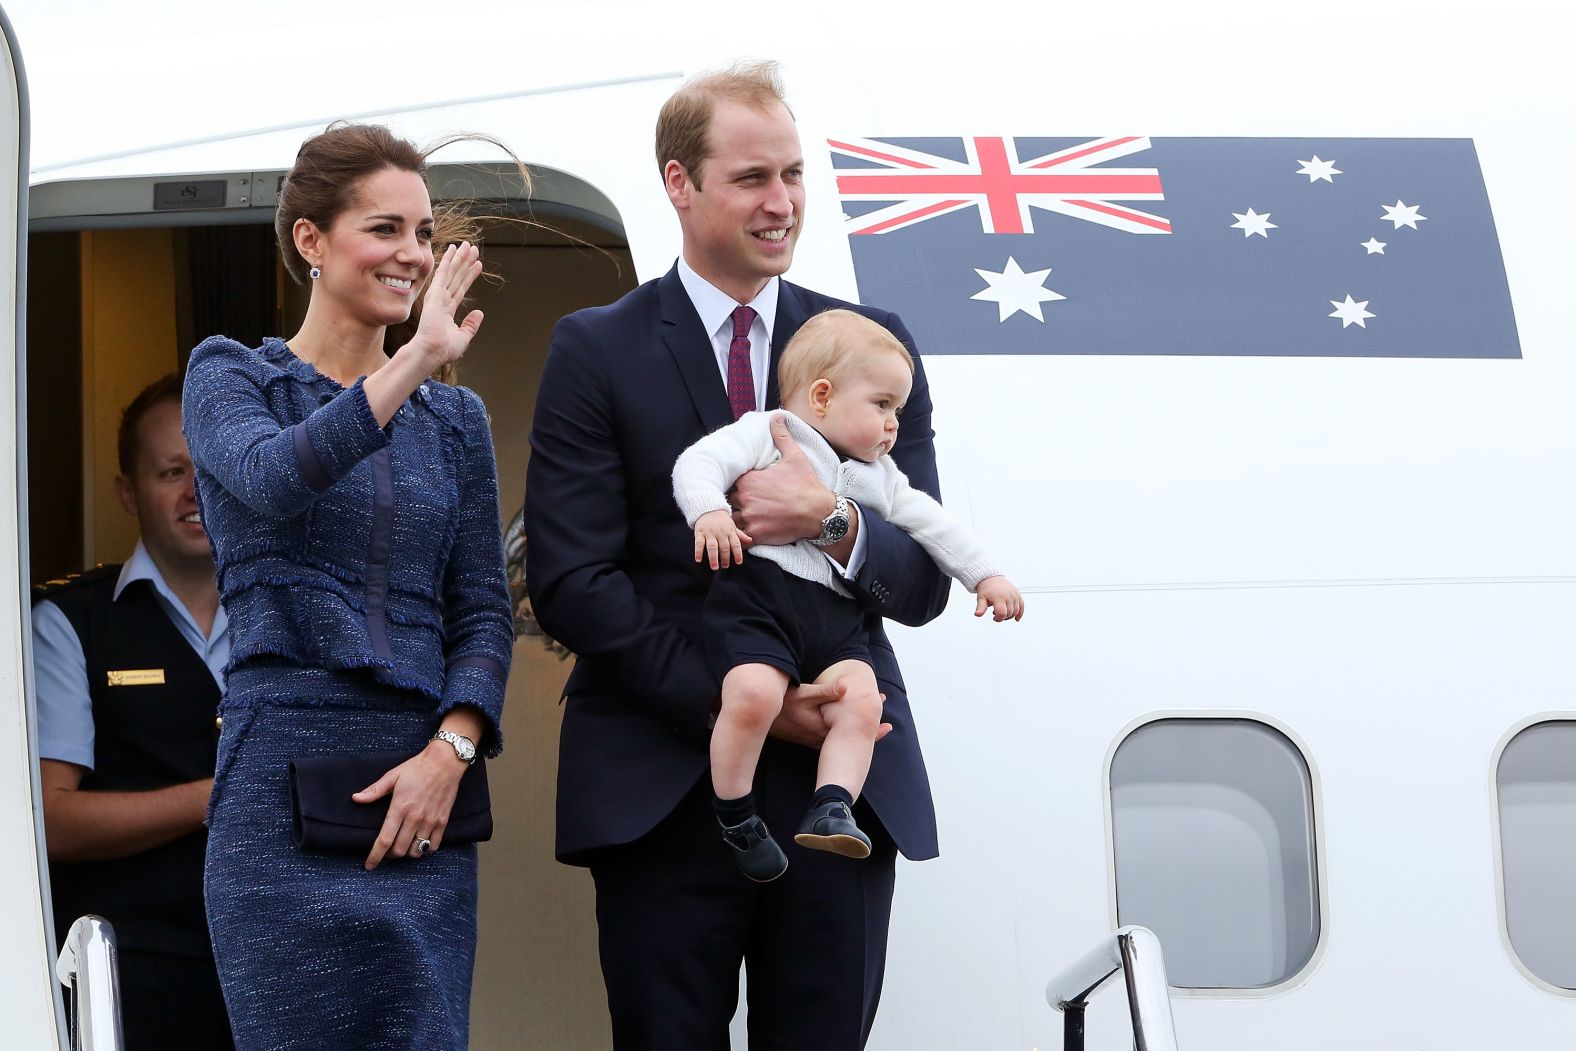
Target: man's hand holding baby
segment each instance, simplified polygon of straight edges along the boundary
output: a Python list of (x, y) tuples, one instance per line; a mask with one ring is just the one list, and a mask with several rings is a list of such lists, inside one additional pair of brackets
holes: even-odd
[(770, 431), (781, 459), (767, 467), (742, 473), (727, 496), (734, 512), (735, 525), (757, 539), (744, 542), (768, 545), (789, 545), (800, 539), (819, 535), (821, 520), (832, 511), (837, 499), (819, 479), (805, 452), (791, 437), (784, 413), (778, 412), (770, 420)]

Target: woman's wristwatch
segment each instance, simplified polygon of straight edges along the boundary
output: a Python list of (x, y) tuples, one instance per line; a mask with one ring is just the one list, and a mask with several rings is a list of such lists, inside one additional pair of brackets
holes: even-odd
[(436, 731), (430, 740), (441, 740), (450, 744), (454, 749), (459, 759), (469, 764), (473, 764), (476, 758), (476, 747), (474, 742), (463, 735), (444, 730)]

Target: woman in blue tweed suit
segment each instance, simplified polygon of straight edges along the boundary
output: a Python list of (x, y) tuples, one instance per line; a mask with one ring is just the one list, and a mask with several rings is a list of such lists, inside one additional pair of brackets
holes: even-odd
[[(215, 955), (238, 1048), (465, 1048), (475, 940), (476, 858), (474, 845), (445, 845), (442, 834), (470, 751), (495, 755), (513, 632), (499, 528), (496, 472), (485, 409), (474, 393), (429, 378), (461, 357), (483, 319), (475, 310), (456, 323), (455, 310), (482, 269), (474, 245), (450, 243), (435, 267), (433, 243), (446, 239), (425, 185), (425, 154), (378, 126), (339, 125), (306, 142), (281, 190), (275, 226), (286, 265), (297, 281), (310, 274), (311, 304), (298, 334), (251, 349), (219, 336), (205, 341), (190, 357), (183, 411), (204, 523), (214, 544), (221, 597), (231, 622), (232, 646), (210, 815), (205, 894)], [(354, 797), (360, 803), (391, 797), (388, 819), (367, 858), (303, 853), (293, 846), (287, 764), (294, 758), (397, 750), (411, 756)], [(425, 299), (413, 337), (386, 351), (390, 326), (406, 325), (425, 283)]]

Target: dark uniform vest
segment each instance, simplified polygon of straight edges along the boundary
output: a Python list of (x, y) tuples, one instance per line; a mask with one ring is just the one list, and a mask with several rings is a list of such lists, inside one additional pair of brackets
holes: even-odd
[[(221, 693), (208, 667), (167, 616), (150, 581), (130, 582), (116, 602), (112, 598), (120, 567), (107, 565), (34, 597), (54, 601), (74, 628), (84, 651), (94, 724), (94, 769), (81, 780), (82, 790), (144, 791), (213, 776), (216, 760), (216, 715)], [(203, 903), (202, 879), (207, 833), (202, 830), (140, 854), (105, 862), (51, 862), (50, 871), (57, 937), (62, 939), (77, 916), (93, 912), (110, 920), (122, 949), (199, 956), (211, 956)]]

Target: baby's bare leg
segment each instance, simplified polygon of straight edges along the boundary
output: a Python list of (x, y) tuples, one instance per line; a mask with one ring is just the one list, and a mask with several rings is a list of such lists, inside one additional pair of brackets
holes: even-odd
[(879, 689), (871, 665), (859, 660), (845, 660), (831, 666), (815, 680), (819, 685), (844, 681), (847, 690), (842, 698), (823, 706), (822, 712), (830, 728), (820, 753), (817, 775), (817, 788), (830, 784), (842, 786), (857, 800), (868, 773), (877, 732), (881, 723), (882, 703)]
[(713, 789), (717, 797), (724, 800), (737, 799), (751, 792), (758, 759), (769, 730), (780, 711), (789, 680), (784, 672), (767, 664), (746, 664), (733, 667), (724, 678), (721, 693), (721, 709), (711, 735), (710, 750)]

